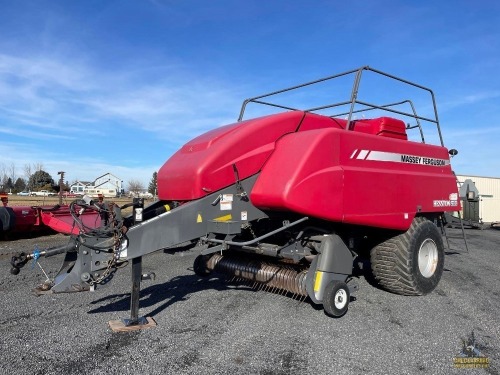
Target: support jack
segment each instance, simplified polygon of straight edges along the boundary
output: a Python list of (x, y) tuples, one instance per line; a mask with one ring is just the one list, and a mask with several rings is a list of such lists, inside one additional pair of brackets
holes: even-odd
[(119, 320), (109, 321), (109, 326), (113, 332), (126, 332), (139, 330), (153, 327), (157, 325), (153, 318), (149, 317), (139, 317), (140, 284), (143, 276), (142, 273), (142, 257), (132, 258), (132, 285), (130, 309), (130, 319), (126, 319), (124, 318)]

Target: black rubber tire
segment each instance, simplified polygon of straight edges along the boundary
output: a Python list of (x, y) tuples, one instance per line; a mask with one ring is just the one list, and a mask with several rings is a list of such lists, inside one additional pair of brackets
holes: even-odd
[(206, 277), (210, 275), (212, 271), (211, 270), (207, 268), (207, 260), (211, 257), (209, 256), (203, 255), (199, 255), (194, 259), (193, 269), (196, 275), (200, 276), (201, 277)]
[[(393, 237), (378, 245), (371, 250), (371, 262), (372, 272), (376, 280), (384, 289), (400, 295), (422, 295), (430, 293), (439, 283), (444, 267), (444, 248), (441, 234), (434, 223), (422, 217), (416, 217), (407, 232)], [(425, 246), (430, 246), (435, 252), (433, 257), (437, 257), (437, 261), (429, 262), (424, 275), (419, 266), (419, 254), (421, 250), (425, 256)]]
[(349, 289), (346, 283), (341, 281), (335, 280), (331, 280), (325, 288), (323, 296), (323, 305), (325, 313), (329, 316), (333, 317), (338, 318), (342, 316), (347, 312), (350, 300), (350, 294)]

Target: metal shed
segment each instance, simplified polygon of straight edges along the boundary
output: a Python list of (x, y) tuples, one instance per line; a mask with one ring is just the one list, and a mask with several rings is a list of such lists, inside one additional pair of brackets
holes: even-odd
[(470, 179), (473, 181), (479, 193), (479, 215), (481, 220), (485, 223), (500, 222), (500, 178), (496, 177), (487, 177), (464, 175), (457, 175), (457, 179), (460, 183), (464, 183), (465, 180)]

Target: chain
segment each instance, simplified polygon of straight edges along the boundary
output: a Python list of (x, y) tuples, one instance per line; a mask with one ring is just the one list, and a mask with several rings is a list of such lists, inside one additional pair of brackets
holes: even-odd
[(254, 239), (257, 238), (257, 237), (252, 228), (252, 226), (253, 225), (249, 224), (248, 228), (250, 232)]
[(113, 256), (113, 260), (109, 261), (106, 269), (101, 276), (94, 280), (93, 279), (89, 281), (89, 284), (92, 286), (96, 284), (100, 284), (101, 283), (111, 274), (113, 265), (116, 264), (115, 258)]
[(95, 284), (99, 284), (101, 283), (110, 276), (113, 271), (114, 273), (114, 266), (116, 265), (120, 255), (120, 251), (121, 239), (115, 231), (114, 238), (115, 236), (115, 244), (113, 253), (113, 257), (109, 262), (108, 260), (108, 265), (104, 272), (97, 279), (93, 280), (93, 279), (89, 281), (89, 285), (94, 286)]

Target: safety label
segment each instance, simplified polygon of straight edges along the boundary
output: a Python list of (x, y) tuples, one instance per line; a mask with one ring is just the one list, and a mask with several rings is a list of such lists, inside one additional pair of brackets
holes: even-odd
[(228, 210), (232, 210), (233, 194), (223, 194), (220, 201), (220, 209), (224, 211)]

